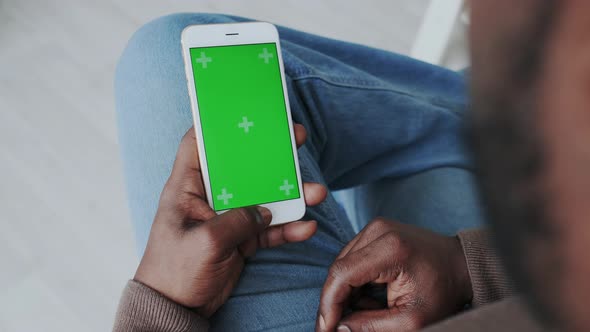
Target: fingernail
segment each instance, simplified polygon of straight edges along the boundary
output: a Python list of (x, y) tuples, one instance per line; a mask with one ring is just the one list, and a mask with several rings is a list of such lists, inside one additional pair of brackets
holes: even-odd
[[(267, 225), (270, 224), (270, 223), (272, 219), (272, 214), (270, 210), (266, 208), (259, 206), (257, 206), (256, 209), (258, 212), (257, 222)], [(258, 218), (259, 217), (262, 219), (258, 220)]]
[(348, 326), (344, 325), (339, 325), (337, 329), (337, 332), (352, 332), (350, 328)]
[(321, 330), (324, 331), (326, 330), (326, 326), (325, 321), (322, 315), (320, 313), (319, 318), (319, 325)]

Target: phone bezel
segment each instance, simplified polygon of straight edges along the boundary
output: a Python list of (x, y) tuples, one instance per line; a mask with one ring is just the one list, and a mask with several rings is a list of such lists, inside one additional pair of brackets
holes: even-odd
[[(182, 31), (181, 40), (186, 77), (197, 141), (201, 169), (206, 195), (209, 204), (213, 210), (213, 198), (211, 190), (202, 130), (193, 75), (193, 66), (190, 55), (190, 49), (197, 47), (206, 47), (253, 44), (262, 43), (275, 43), (277, 51), (277, 57), (279, 64), (291, 140), (300, 198), (259, 205), (271, 210), (273, 216), (272, 225), (298, 220), (303, 217), (305, 210), (305, 205), (302, 180), (300, 170), (289, 101), (288, 96), (278, 32), (275, 26), (266, 22), (249, 22), (242, 23), (199, 25), (188, 26)], [(229, 210), (220, 210), (218, 215)]]

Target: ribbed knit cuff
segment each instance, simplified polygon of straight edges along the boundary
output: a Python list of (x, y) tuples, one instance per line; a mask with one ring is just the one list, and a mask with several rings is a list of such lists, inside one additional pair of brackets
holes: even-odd
[(193, 312), (184, 307), (169, 300), (154, 290), (136, 281), (130, 280), (125, 287), (119, 306), (115, 321), (113, 331), (118, 332), (152, 331), (181, 332), (187, 332), (208, 331), (208, 322)]
[(458, 234), (465, 256), (467, 263), (472, 286), (473, 294), (472, 305), (477, 306), (497, 301), (515, 294), (515, 288), (513, 283), (508, 277), (505, 272), (501, 262), (491, 241), (489, 233), (484, 230), (470, 230), (463, 231)]

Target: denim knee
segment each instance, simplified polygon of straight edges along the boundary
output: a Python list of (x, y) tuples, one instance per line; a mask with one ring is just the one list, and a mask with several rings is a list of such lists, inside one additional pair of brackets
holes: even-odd
[(182, 30), (189, 25), (203, 24), (230, 23), (236, 21), (232, 17), (222, 14), (192, 13), (176, 13), (157, 18), (143, 25), (130, 39), (128, 46), (134, 46), (137, 44), (141, 45), (147, 42), (154, 41), (158, 41), (179, 42)]
[[(147, 61), (146, 65), (158, 65), (163, 58), (182, 58), (180, 39), (183, 29), (189, 25), (223, 23), (229, 23), (243, 20), (242, 18), (232, 17), (221, 14), (189, 13), (177, 13), (160, 17), (153, 20), (144, 25), (137, 30), (130, 39), (118, 63), (116, 76), (119, 76), (127, 64), (132, 65), (138, 61), (141, 63)], [(155, 59), (155, 63), (151, 61)]]

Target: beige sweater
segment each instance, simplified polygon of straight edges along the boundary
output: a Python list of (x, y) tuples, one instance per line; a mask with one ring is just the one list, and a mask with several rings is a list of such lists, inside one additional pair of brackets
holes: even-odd
[[(129, 331), (194, 332), (208, 330), (208, 322), (189, 309), (176, 304), (143, 284), (130, 280), (123, 292), (115, 322), (114, 331), (118, 332)], [(464, 231), (458, 235), (465, 254), (473, 288), (473, 303), (475, 307), (504, 299), (514, 294), (514, 287), (505, 274), (498, 258), (486, 232), (481, 230)], [(533, 326), (524, 308), (518, 300), (508, 300), (506, 305), (498, 304), (500, 312), (504, 312), (510, 316), (509, 321), (515, 321), (515, 326)], [(443, 328), (446, 324), (450, 328), (444, 329), (436, 328), (436, 331), (455, 331), (471, 329), (478, 324), (472, 313), (468, 313), (467, 322), (453, 320), (440, 324)], [(532, 328), (519, 331), (538, 331)], [(483, 317), (493, 316), (494, 309), (490, 314)], [(482, 310), (490, 311), (489, 307)], [(524, 325), (516, 324), (522, 321)], [(475, 318), (481, 317), (476, 314)]]

